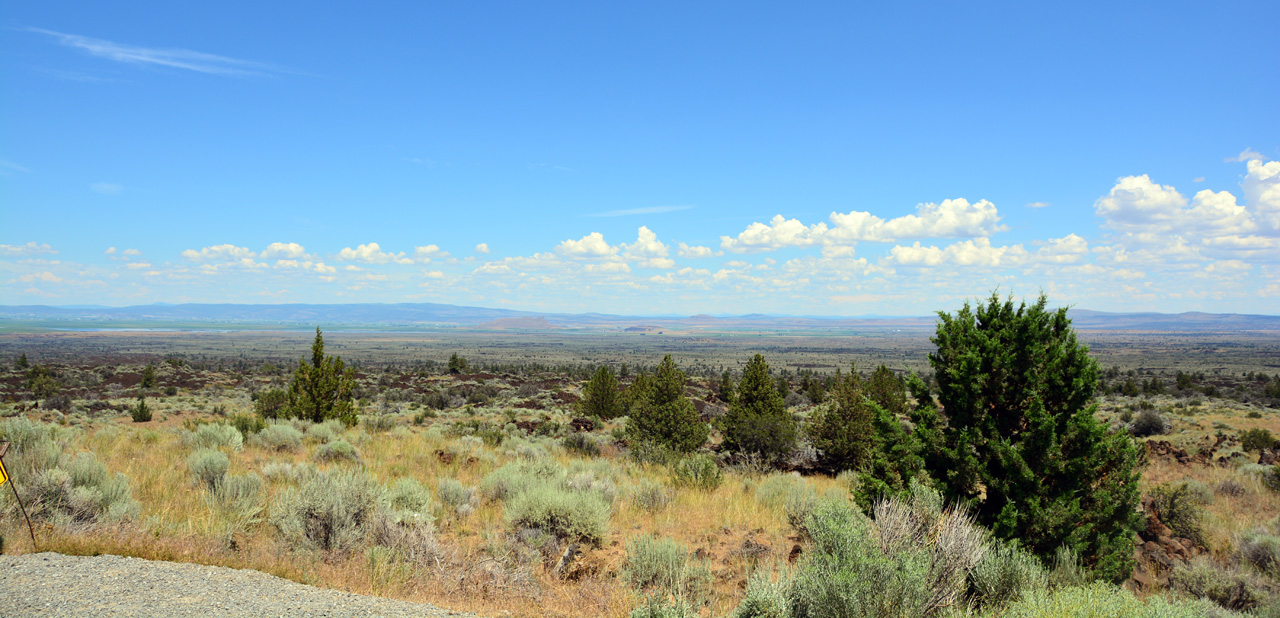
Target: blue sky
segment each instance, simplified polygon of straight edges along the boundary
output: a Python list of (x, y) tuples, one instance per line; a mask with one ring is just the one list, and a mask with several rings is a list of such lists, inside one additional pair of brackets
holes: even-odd
[(998, 289), (1093, 309), (1277, 313), (1280, 302), (1280, 48), (1274, 36), (1280, 4), (1249, 2), (1132, 5), (954, 4), (866, 7), (843, 3), (785, 6), (780, 3), (404, 3), (400, 6), (317, 7), (314, 3), (4, 3), (0, 35), (0, 304), (140, 304), (154, 302), (439, 302), (537, 310), (631, 313), (923, 314)]

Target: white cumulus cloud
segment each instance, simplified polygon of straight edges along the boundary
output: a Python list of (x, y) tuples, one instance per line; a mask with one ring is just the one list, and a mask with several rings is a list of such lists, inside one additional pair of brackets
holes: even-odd
[(678, 257), (689, 259), (696, 259), (713, 257), (714, 253), (710, 247), (689, 245), (683, 242), (679, 242), (677, 253)]
[(341, 250), (338, 255), (339, 260), (354, 261), (365, 263), (382, 263), (413, 264), (413, 259), (406, 256), (404, 252), (394, 253), (383, 251), (377, 242), (359, 245), (354, 249), (348, 247)]
[(260, 257), (266, 259), (276, 258), (279, 259), (302, 259), (307, 257), (306, 249), (301, 245), (296, 243), (289, 243), (273, 242), (261, 253)]
[(9, 257), (15, 257), (36, 255), (43, 254), (54, 254), (59, 253), (48, 244), (31, 241), (21, 245), (10, 245), (0, 244), (0, 256)]
[(608, 244), (601, 233), (593, 232), (578, 240), (563, 240), (556, 249), (560, 254), (577, 258), (597, 258), (610, 257), (616, 255), (619, 249)]
[(247, 248), (228, 244), (221, 244), (196, 250), (188, 249), (180, 253), (184, 258), (194, 261), (212, 261), (216, 260), (231, 261), (252, 258), (256, 257), (256, 253)]

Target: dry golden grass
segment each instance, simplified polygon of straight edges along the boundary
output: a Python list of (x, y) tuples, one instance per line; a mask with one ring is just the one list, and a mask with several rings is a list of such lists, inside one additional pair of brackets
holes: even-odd
[[(207, 490), (196, 484), (185, 463), (191, 449), (183, 444), (179, 421), (201, 415), (172, 411), (166, 424), (135, 425), (126, 418), (82, 425), (87, 431), (71, 445), (71, 450), (91, 450), (111, 471), (127, 475), (141, 514), (131, 523), (81, 530), (43, 525), (38, 530), (40, 549), (70, 554), (112, 554), (258, 570), (298, 582), (353, 592), (429, 603), (456, 610), (490, 615), (543, 616), (625, 616), (640, 598), (618, 576), (629, 540), (642, 534), (673, 538), (706, 556), (716, 580), (704, 611), (722, 615), (737, 604), (752, 562), (740, 550), (747, 539), (770, 548), (765, 561), (782, 561), (796, 540), (781, 506), (767, 507), (758, 502), (754, 480), (731, 472), (715, 491), (677, 490), (673, 502), (654, 514), (631, 502), (631, 489), (643, 481), (664, 482), (667, 468), (606, 457), (619, 485), (608, 536), (602, 548), (588, 551), (583, 560), (595, 570), (576, 580), (562, 580), (545, 565), (533, 566), (534, 590), (522, 592), (457, 583), (457, 573), (423, 570), (372, 560), (363, 552), (344, 556), (289, 549), (264, 520), (277, 494), (290, 484), (284, 481), (266, 483), (263, 518), (245, 527), (206, 501)], [(437, 430), (402, 425), (391, 432), (369, 434), (355, 428), (344, 435), (358, 447), (365, 470), (381, 483), (412, 476), (434, 492), (440, 478), (454, 478), (469, 486), (479, 486), (487, 474), (514, 459), (500, 448), (480, 447), (472, 457), (458, 457), (448, 463), (436, 454), (458, 443)], [(486, 558), (486, 546), (504, 542), (509, 529), (501, 503), (484, 502), (465, 518), (445, 517), (437, 521), (438, 537), (463, 566)], [(246, 444), (241, 452), (229, 452), (231, 474), (260, 473), (271, 462), (309, 463), (318, 444), (308, 438), (299, 450), (279, 452)], [(32, 551), (24, 530), (7, 521), (3, 532), (10, 553)], [(836, 485), (835, 479), (818, 477), (802, 480), (820, 492)], [(549, 455), (565, 466), (577, 458), (556, 448)]]

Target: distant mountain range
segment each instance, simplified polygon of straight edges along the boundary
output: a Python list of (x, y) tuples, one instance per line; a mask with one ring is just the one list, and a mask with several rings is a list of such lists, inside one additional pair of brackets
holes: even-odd
[[(429, 303), (369, 304), (160, 304), (123, 307), (75, 306), (59, 307), (38, 305), (0, 306), (0, 327), (5, 322), (38, 323), (50, 328), (111, 327), (126, 323), (133, 326), (180, 324), (226, 328), (349, 326), (422, 329), (435, 327), (507, 330), (587, 329), (632, 332), (746, 330), (932, 329), (935, 325), (934, 316), (874, 316), (852, 317), (792, 316), (753, 314), (733, 316), (629, 316), (592, 313), (579, 314), (547, 313)], [(1077, 329), (1192, 332), (1199, 331), (1280, 331), (1280, 316), (1189, 312), (1177, 314), (1147, 313), (1113, 313), (1074, 309), (1069, 312)]]

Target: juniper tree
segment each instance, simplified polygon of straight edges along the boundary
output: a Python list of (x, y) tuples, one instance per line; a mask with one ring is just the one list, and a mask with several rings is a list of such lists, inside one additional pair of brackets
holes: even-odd
[(586, 415), (596, 417), (607, 420), (615, 418), (623, 413), (623, 404), (621, 395), (618, 389), (618, 382), (610, 366), (604, 365), (599, 368), (583, 390), (583, 397), (579, 403), (580, 411)]
[(931, 340), (938, 348), (929, 358), (937, 379), (939, 400), (947, 421), (936, 432), (936, 443), (920, 452), (928, 457), (926, 468), (949, 499), (972, 503), (976, 518), (1001, 538), (1015, 539), (1042, 557), (1050, 557), (1059, 546), (1069, 546), (1101, 575), (1118, 582), (1129, 576), (1133, 566), (1132, 538), (1142, 521), (1138, 508), (1138, 451), (1126, 433), (1112, 433), (1096, 418), (1093, 400), (1099, 371), (1086, 346), (1078, 342), (1065, 308), (1049, 311), (1043, 295), (1031, 306), (993, 295), (974, 309), (967, 303), (953, 315), (941, 311), (935, 336)]
[(348, 425), (354, 425), (357, 420), (353, 402), (353, 392), (356, 385), (354, 370), (346, 368), (341, 357), (325, 355), (321, 330), (317, 327), (312, 349), (311, 363), (301, 359), (289, 389), (289, 405), (294, 414), (317, 423), (332, 418), (338, 418)]
[(742, 377), (728, 412), (720, 418), (723, 437), (723, 449), (729, 452), (755, 453), (774, 461), (789, 454), (794, 448), (797, 435), (797, 424), (787, 409), (775, 382), (769, 375), (769, 368), (763, 356), (757, 353), (744, 368)]
[(466, 372), (468, 369), (468, 364), (465, 358), (461, 357), (456, 353), (452, 353), (448, 362), (448, 369), (451, 374), (460, 374)]
[(700, 418), (693, 404), (684, 394), (686, 377), (678, 368), (670, 355), (666, 355), (651, 379), (642, 380), (645, 376), (638, 376), (632, 388), (640, 384), (642, 389), (633, 394), (634, 399), (629, 411), (627, 431), (629, 439), (650, 447), (654, 446), (677, 453), (689, 453), (701, 447), (706, 442), (709, 431), (707, 426)]
[(831, 394), (834, 404), (819, 412), (814, 418), (809, 430), (812, 445), (820, 452), (819, 461), (823, 467), (832, 472), (858, 469), (867, 462), (875, 436), (872, 426), (874, 404), (865, 395), (858, 374), (852, 368), (847, 377), (838, 375), (836, 384)]
[(149, 363), (143, 370), (141, 377), (140, 387), (146, 389), (155, 387), (156, 374), (154, 364)]

